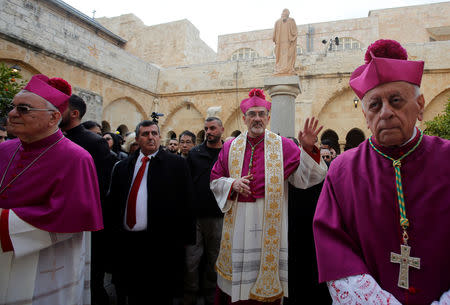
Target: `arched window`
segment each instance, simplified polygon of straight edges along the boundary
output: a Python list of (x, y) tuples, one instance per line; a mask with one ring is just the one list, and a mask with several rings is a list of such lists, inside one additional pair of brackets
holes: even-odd
[(346, 138), (346, 142), (344, 150), (347, 150), (356, 147), (362, 142), (365, 140), (365, 136), (363, 132), (363, 131), (358, 128), (353, 128), (347, 133)]
[(332, 51), (352, 50), (357, 50), (361, 49), (361, 43), (357, 40), (353, 38), (349, 37), (339, 37), (339, 43), (337, 46), (336, 43), (334, 43), (332, 45)]
[(250, 48), (241, 48), (233, 53), (231, 57), (231, 60), (244, 60), (248, 59), (257, 58), (259, 57), (258, 53), (254, 50)]

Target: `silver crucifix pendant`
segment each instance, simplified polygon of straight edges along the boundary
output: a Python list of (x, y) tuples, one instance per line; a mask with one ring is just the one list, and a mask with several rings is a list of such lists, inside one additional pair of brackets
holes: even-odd
[(399, 277), (398, 282), (398, 286), (405, 289), (409, 289), (409, 267), (413, 267), (420, 270), (420, 258), (410, 257), (411, 246), (405, 245), (401, 245), (401, 254), (391, 252), (390, 262), (395, 263), (399, 263), (400, 265)]

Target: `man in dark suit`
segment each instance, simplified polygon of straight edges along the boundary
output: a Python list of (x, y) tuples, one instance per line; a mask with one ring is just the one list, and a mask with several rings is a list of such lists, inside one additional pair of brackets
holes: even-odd
[[(211, 170), (217, 160), (218, 156), (223, 144), (221, 139), (224, 129), (222, 122), (218, 117), (208, 117), (205, 121), (204, 125), (205, 135), (205, 141), (201, 144), (191, 149), (188, 154), (187, 161), (191, 172), (194, 189), (195, 203), (193, 207), (194, 216), (196, 217), (196, 227), (197, 235), (196, 244), (186, 248), (186, 267), (184, 291), (184, 305), (193, 305), (197, 304), (197, 296), (200, 291), (200, 286), (205, 299), (205, 305), (213, 305), (217, 279), (216, 272), (214, 268), (219, 251), (221, 238), (223, 218), (223, 213), (219, 208), (213, 193), (210, 188), (210, 178)], [(201, 263), (203, 259), (204, 264), (204, 272), (202, 272)]]
[(185, 245), (195, 243), (195, 232), (194, 223), (190, 214), (190, 207), (192, 200), (192, 184), (189, 170), (186, 160), (162, 149), (160, 145), (161, 138), (159, 128), (154, 121), (143, 121), (136, 126), (136, 140), (140, 148), (126, 159), (117, 163), (113, 169), (110, 190), (107, 196), (108, 209), (105, 221), (105, 227), (109, 227), (118, 233), (115, 243), (116, 251), (114, 266), (118, 268), (121, 282), (125, 284), (127, 292), (129, 305), (138, 304), (146, 304), (171, 305), (175, 292), (182, 287)]
[[(95, 164), (99, 186), (102, 209), (104, 208), (104, 199), (108, 188), (111, 171), (114, 164), (117, 160), (111, 155), (106, 140), (100, 136), (88, 130), (81, 124), (81, 120), (87, 109), (85, 101), (77, 95), (72, 95), (69, 99), (69, 105), (62, 115), (62, 119), (60, 123), (60, 128), (66, 135), (66, 137), (89, 152), (93, 159)], [(91, 285), (92, 301), (93, 305), (105, 305), (109, 304), (109, 298), (104, 286), (104, 276), (106, 271), (109, 267), (108, 255), (105, 250), (108, 243), (108, 233), (104, 230), (92, 232), (91, 275)]]
[(86, 112), (87, 108), (85, 101), (78, 96), (73, 94), (69, 99), (69, 106), (62, 115), (62, 119), (59, 125), (61, 129), (69, 139), (85, 149), (90, 153), (94, 161), (96, 167), (100, 190), (101, 199), (105, 196), (109, 186), (109, 182), (111, 171), (116, 159), (111, 159), (108, 145), (105, 139), (83, 127), (81, 121)]

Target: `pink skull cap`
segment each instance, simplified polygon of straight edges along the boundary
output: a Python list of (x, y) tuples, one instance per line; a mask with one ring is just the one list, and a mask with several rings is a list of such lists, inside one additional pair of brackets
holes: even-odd
[(365, 57), (365, 64), (357, 68), (352, 74), (350, 78), (350, 86), (361, 100), (367, 92), (380, 85), (388, 82), (403, 81), (420, 86), (424, 67), (424, 61), (411, 61), (407, 60), (407, 52), (396, 40), (385, 40), (381, 39), (376, 41), (368, 47)]
[(265, 96), (263, 90), (255, 88), (256, 89), (252, 89), (249, 93), (249, 98), (245, 99), (241, 101), (240, 106), (241, 111), (245, 114), (249, 108), (254, 107), (265, 107), (269, 112), (271, 108), (271, 104), (269, 101), (265, 100)]
[(55, 106), (62, 114), (68, 106), (68, 101), (71, 94), (71, 87), (68, 82), (61, 78), (49, 78), (45, 75), (41, 74), (35, 74), (30, 80), (24, 89), (28, 91), (38, 95), (46, 100)]

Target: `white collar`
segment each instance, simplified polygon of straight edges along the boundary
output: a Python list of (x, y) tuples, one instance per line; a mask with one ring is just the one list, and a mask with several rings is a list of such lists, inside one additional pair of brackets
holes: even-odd
[(414, 126), (414, 130), (411, 138), (403, 144), (400, 146), (403, 146), (407, 144), (413, 140), (417, 134), (417, 130)]
[[(137, 161), (137, 162), (141, 162), (142, 159), (145, 155), (141, 152), (143, 151), (140, 151)], [(158, 149), (156, 152), (152, 154), (147, 156), (150, 159), (156, 156), (159, 151)]]

